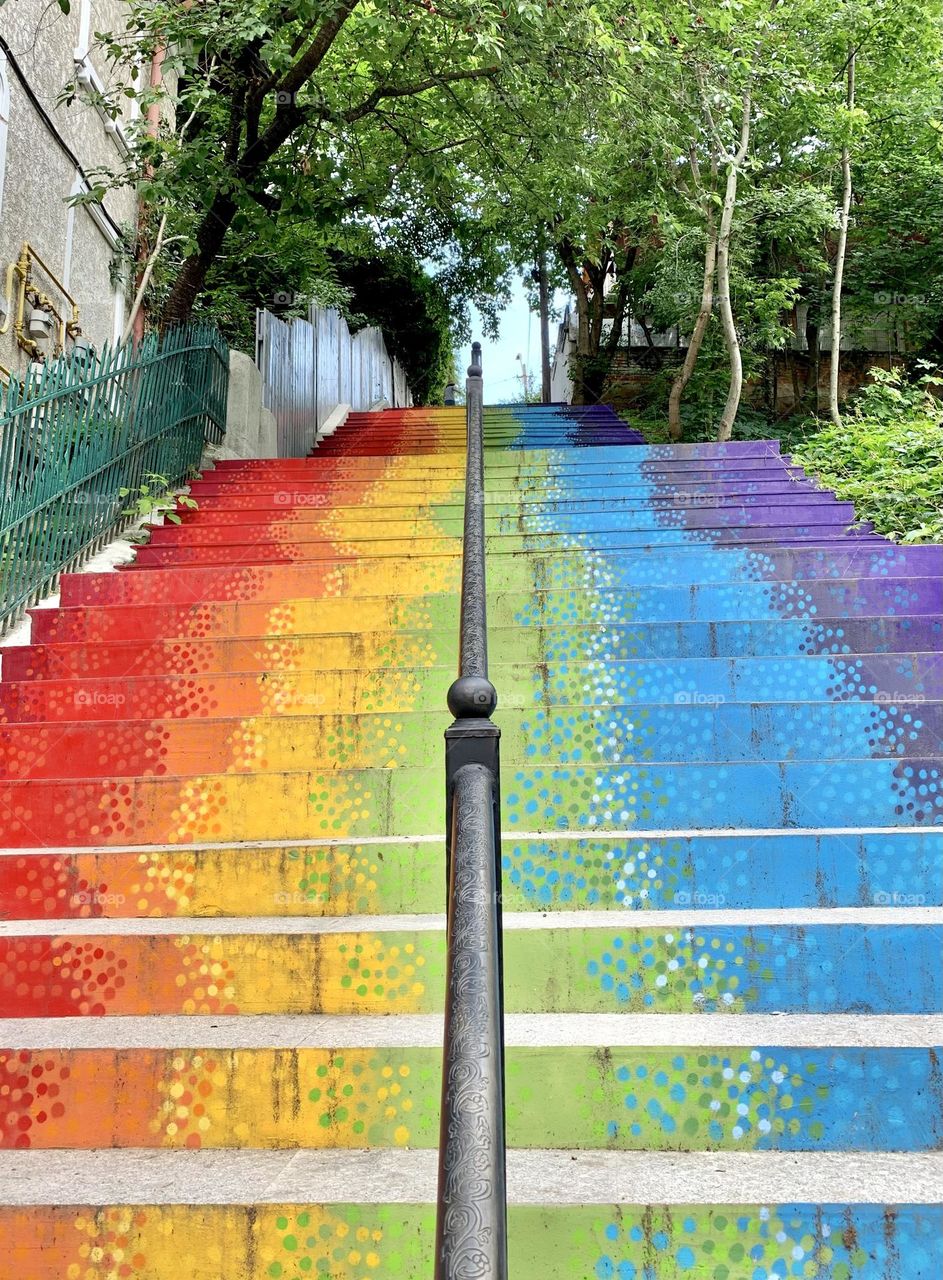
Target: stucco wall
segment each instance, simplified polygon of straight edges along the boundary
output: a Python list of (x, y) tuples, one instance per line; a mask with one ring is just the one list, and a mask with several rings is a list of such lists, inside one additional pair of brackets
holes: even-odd
[[(68, 16), (47, 0), (15, 0), (0, 7), (0, 32), (52, 125), (52, 130), (27, 93), (8, 58), (3, 71), (9, 90), (9, 116), (0, 221), (0, 262), (4, 283), (8, 264), (15, 259), (27, 239), (79, 302), (82, 331), (97, 346), (114, 338), (127, 306), (123, 288), (117, 292), (111, 278), (116, 228), (133, 231), (136, 205), (132, 190), (108, 192), (97, 218), (86, 207), (69, 208), (68, 198), (81, 188), (81, 171), (119, 170), (124, 155), (120, 134), (82, 94), (71, 106), (56, 104), (61, 91), (75, 76), (77, 56), (85, 55), (91, 73), (107, 86), (113, 76), (94, 40), (95, 30), (120, 29), (125, 7), (121, 0), (75, 0)], [(0, 364), (21, 372), (29, 359), (17, 346), (11, 326), (0, 338)], [(38, 277), (37, 283), (59, 304), (58, 292), (49, 279)], [(78, 166), (68, 157), (67, 149), (78, 159)]]

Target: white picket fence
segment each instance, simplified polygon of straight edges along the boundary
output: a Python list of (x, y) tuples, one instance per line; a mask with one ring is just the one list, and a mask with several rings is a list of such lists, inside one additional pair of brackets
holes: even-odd
[(381, 330), (371, 327), (352, 335), (341, 313), (311, 304), (307, 319), (282, 320), (264, 309), (256, 312), (256, 362), (263, 379), (263, 404), (275, 415), (279, 457), (305, 457), (314, 445), (325, 422), (338, 405), (347, 405), (354, 410), (365, 410), (382, 402), (391, 407), (409, 407), (413, 401), (402, 366), (388, 354)]

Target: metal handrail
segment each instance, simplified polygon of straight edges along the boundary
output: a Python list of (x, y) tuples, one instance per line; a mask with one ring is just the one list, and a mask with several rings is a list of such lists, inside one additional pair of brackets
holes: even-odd
[(0, 390), (0, 632), (13, 625), (26, 609), (53, 589), (60, 573), (77, 569), (134, 519), (135, 498), (148, 476), (162, 476), (171, 488), (186, 479), (200, 461), (205, 444), (222, 441), (225, 432), (229, 354), (219, 332), (209, 325), (192, 325), (147, 337), (139, 346), (121, 345), (50, 361)]
[(507, 1280), (507, 1253), (505, 1148), (502, 921), (501, 910), (499, 729), (491, 719), (498, 697), (488, 677), (486, 597), (483, 423), (483, 387), (480, 344), (474, 343), (466, 387), (467, 444), (459, 676), (448, 691), (448, 706), (455, 719), (446, 733), (447, 968), (435, 1263), (435, 1280), (461, 1280), (470, 1275), (491, 1280)]

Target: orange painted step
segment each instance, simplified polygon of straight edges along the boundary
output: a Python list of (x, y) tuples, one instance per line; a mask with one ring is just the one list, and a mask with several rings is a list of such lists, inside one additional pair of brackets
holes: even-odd
[[(208, 601), (280, 601), (299, 597), (377, 594), (379, 584), (375, 567), (356, 558), (346, 561), (311, 561), (301, 565), (248, 565), (176, 568), (172, 573), (134, 569), (115, 573), (64, 574), (61, 579), (60, 596), (63, 606), (144, 604), (155, 605), (196, 604)], [(424, 597), (432, 593), (457, 590), (461, 573), (458, 556), (431, 557), (426, 549), (420, 560), (414, 561), (408, 581), (403, 581), (394, 567), (389, 569), (386, 585), (397, 594)]]
[(387, 667), (430, 661), (454, 666), (457, 654), (457, 638), (436, 636), (434, 640), (424, 631), (406, 632), (399, 630), (392, 634), (386, 631), (308, 635), (304, 637), (258, 635), (211, 638), (149, 638), (76, 643), (9, 646), (2, 650), (2, 674), (5, 682), (143, 675), (193, 675), (212, 672), (330, 669), (363, 665), (368, 649)]
[[(181, 676), (144, 675), (90, 679), (0, 682), (0, 723), (89, 720), (110, 721), (153, 718), (156, 712), (167, 718), (204, 718), (222, 715), (309, 715), (319, 713), (421, 709), (415, 700), (421, 690), (425, 666), (412, 668), (289, 672), (250, 672)], [(437, 710), (444, 699), (439, 679), (433, 700), (425, 705)]]
[(352, 624), (361, 632), (384, 631), (394, 627), (404, 630), (421, 629), (428, 624), (424, 598), (417, 596), (395, 597), (358, 597), (354, 616), (349, 600), (337, 597), (315, 600), (286, 596), (278, 600), (252, 601), (202, 601), (164, 605), (156, 629), (154, 609), (147, 604), (81, 605), (62, 608), (30, 610), (34, 643), (54, 643), (130, 641), (153, 641), (155, 628), (165, 640), (271, 636), (276, 640), (300, 634), (333, 634), (350, 632)]

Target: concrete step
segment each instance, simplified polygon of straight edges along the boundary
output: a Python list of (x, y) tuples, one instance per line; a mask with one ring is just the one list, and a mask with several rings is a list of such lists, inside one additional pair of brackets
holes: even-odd
[[(118, 1268), (129, 1258), (152, 1280), (218, 1280), (222, 1276), (259, 1280), (298, 1275), (430, 1275), (434, 1266), (436, 1161), (434, 1152), (344, 1153), (165, 1152), (140, 1155), (129, 1152), (80, 1153), (66, 1160), (51, 1153), (6, 1153), (0, 1168), (16, 1191), (16, 1205), (0, 1212), (0, 1237), (18, 1274), (36, 1280), (61, 1280), (74, 1265), (84, 1274), (92, 1250), (99, 1266)], [(928, 1189), (941, 1170), (938, 1156), (814, 1156), (740, 1153), (696, 1156), (511, 1151), (508, 1166), (510, 1275), (548, 1280), (642, 1275), (656, 1266), (661, 1277), (697, 1268), (712, 1277), (719, 1266), (737, 1280), (769, 1264), (769, 1276), (795, 1275), (797, 1265), (818, 1266), (823, 1255), (836, 1275), (871, 1280), (887, 1276), (931, 1280), (943, 1269), (942, 1220), (939, 1208), (927, 1203)]]
[[(259, 499), (268, 498), (274, 506), (315, 505), (318, 492), (333, 492), (344, 505), (353, 505), (358, 501), (381, 495), (385, 500), (399, 501), (407, 494), (416, 494), (422, 501), (454, 505), (460, 501), (465, 481), (464, 472), (454, 474), (433, 468), (430, 473), (418, 468), (414, 474), (400, 473), (394, 478), (380, 473), (357, 477), (344, 473), (333, 475), (318, 470), (282, 478), (260, 474), (247, 477), (210, 473), (190, 483), (190, 492), (195, 501), (221, 496), (246, 495)], [(609, 470), (584, 470), (574, 473), (520, 475), (515, 472), (487, 473), (485, 497), (487, 503), (588, 498), (615, 498), (626, 494), (626, 483), (633, 484), (635, 493), (661, 494), (666, 497), (683, 492), (689, 482), (707, 483), (722, 478), (735, 490), (738, 482), (777, 479), (780, 487), (794, 475), (801, 480), (804, 476), (784, 468), (742, 468), (737, 475), (728, 479), (726, 471), (701, 469), (647, 476), (635, 471), (627, 477)], [(800, 485), (789, 497), (829, 492), (809, 485)]]
[[(441, 765), (300, 769), (153, 777), (12, 781), (0, 783), (0, 800), (6, 813), (5, 842), (9, 848), (57, 847), (219, 841), (291, 840), (306, 837), (349, 839), (434, 833), (441, 827)], [(685, 763), (553, 765), (509, 768), (504, 782), (503, 817), (507, 831), (552, 833), (557, 830), (693, 829), (818, 828), (861, 825), (882, 828), (936, 825), (943, 821), (943, 765), (938, 755), (920, 759), (908, 755), (891, 759)]]
[[(490, 478), (485, 493), (485, 505), (536, 505), (595, 501), (607, 504), (644, 494), (665, 497), (694, 490), (740, 492), (784, 491), (788, 493), (825, 492), (798, 468), (745, 466), (734, 470), (684, 469), (647, 475), (634, 471), (622, 476), (607, 470), (584, 470), (577, 474), (561, 473), (538, 485), (536, 475), (498, 474)], [(229, 479), (227, 473), (212, 469), (191, 483), (191, 494), (204, 507), (264, 499), (271, 505), (358, 507), (411, 504), (459, 507), (464, 489), (464, 473), (435, 470), (394, 478), (379, 469), (358, 479), (346, 472), (336, 475), (315, 466), (309, 472), (293, 473), (278, 481), (266, 473), (257, 473), (257, 479)], [(276, 495), (281, 495), (277, 504), (269, 501)], [(194, 493), (192, 485), (202, 486)]]
[[(509, 1046), (506, 1063), (507, 1142), (515, 1149), (715, 1151), (934, 1151), (943, 1143), (943, 1079), (932, 1047), (881, 1048), (706, 1046), (620, 1047), (617, 1042), (604, 1050), (568, 1045)], [(160, 1048), (0, 1051), (0, 1147), (75, 1150), (105, 1148), (364, 1150), (389, 1148), (434, 1149), (438, 1146), (442, 1059), (441, 1048), (183, 1048), (172, 1045)], [(887, 1081), (899, 1081), (907, 1090), (908, 1108), (895, 1124), (887, 1123)]]
[[(759, 467), (751, 460), (719, 470), (688, 465), (669, 467), (636, 467), (616, 463), (614, 469), (602, 470), (591, 458), (579, 464), (549, 462), (544, 473), (554, 481), (547, 488), (556, 488), (557, 478), (588, 474), (620, 478), (625, 493), (649, 492), (668, 482), (682, 492), (699, 485), (712, 491), (742, 488), (747, 492), (769, 487), (791, 490), (808, 488), (829, 492), (801, 468), (778, 459)], [(253, 465), (248, 462), (224, 468), (219, 462), (204, 469), (196, 479), (222, 485), (231, 480), (244, 480), (256, 483), (278, 482), (331, 483), (346, 484), (351, 481), (341, 479), (336, 464), (330, 460), (313, 458), (305, 460), (259, 460)], [(425, 462), (418, 468), (384, 467), (380, 464), (361, 467), (361, 477), (390, 483), (399, 493), (405, 481), (411, 480), (418, 492), (422, 490), (422, 476), (431, 474), (433, 479), (449, 477), (463, 487), (462, 460), (459, 456), (452, 467), (430, 467)], [(509, 487), (496, 483), (501, 479), (517, 478), (523, 467), (503, 468), (495, 466), (492, 454), (488, 462), (491, 488)], [(525, 479), (530, 481), (533, 468), (528, 464), (523, 470)], [(340, 475), (353, 475), (351, 468), (342, 468)]]
[[(157, 568), (192, 565), (291, 563), (297, 561), (328, 560), (333, 562), (394, 557), (399, 560), (426, 555), (441, 557), (460, 556), (460, 538), (445, 531), (419, 536), (375, 536), (375, 532), (358, 527), (348, 537), (343, 533), (306, 540), (295, 537), (271, 540), (267, 530), (244, 532), (233, 530), (233, 537), (215, 544), (199, 543), (194, 546), (178, 538), (160, 539), (137, 550), (134, 568)], [(486, 540), (486, 552), (490, 557), (555, 554), (600, 557), (648, 544), (649, 525), (634, 520), (623, 530), (586, 535), (546, 532), (490, 534)], [(832, 528), (836, 533), (845, 528), (846, 516), (830, 511), (814, 522), (817, 529)], [(721, 511), (710, 512), (719, 522), (705, 527), (729, 528)]]
[[(618, 530), (581, 532), (509, 532), (489, 534), (486, 546), (491, 559), (528, 552), (536, 556), (592, 557), (593, 563), (616, 559), (623, 581), (649, 585), (767, 579), (782, 581), (816, 578), (939, 577), (943, 574), (943, 549), (932, 547), (893, 547), (882, 541), (834, 539), (826, 543), (767, 548), (703, 547), (688, 545), (641, 546)], [(180, 550), (179, 563), (185, 563), (185, 555), (224, 554), (255, 557), (266, 555), (303, 559), (339, 558), (356, 552), (359, 559), (404, 554), (405, 547), (421, 549), (426, 540), (410, 522), (389, 521), (380, 531), (375, 523), (348, 524), (341, 539), (317, 525), (209, 525), (154, 529), (147, 552), (158, 549), (164, 562), (169, 562), (173, 548)], [(631, 558), (614, 554), (631, 548)], [(139, 563), (147, 562), (139, 552)]]
[[(108, 573), (62, 574), (60, 581), (60, 599), (63, 605), (134, 603), (167, 604), (180, 603), (194, 605), (213, 600), (249, 601), (267, 599), (275, 603), (287, 597), (304, 596), (310, 598), (389, 594), (389, 562), (356, 564), (356, 557), (337, 561), (308, 562), (304, 567), (242, 565), (178, 568), (171, 572), (136, 570)], [(450, 554), (413, 556), (398, 561), (396, 597), (427, 597), (433, 594), (458, 592), (460, 577), (460, 562), (443, 540), (443, 551)]]
[[(604, 442), (582, 449), (569, 447), (564, 441), (559, 444), (518, 442), (509, 448), (504, 443), (485, 448), (485, 464), (501, 468), (536, 466), (547, 468), (555, 466), (596, 466), (608, 463), (618, 466), (649, 467), (655, 470), (701, 463), (707, 467), (790, 464), (792, 460), (780, 453), (777, 441), (731, 441), (723, 453), (724, 446), (693, 444), (677, 446), (647, 446), (627, 448), (619, 443)], [(430, 443), (429, 439), (414, 452), (407, 447), (386, 455), (386, 461), (393, 467), (424, 464)], [(458, 436), (454, 443), (446, 438), (438, 452), (440, 462), (464, 457), (464, 436)], [(378, 460), (376, 456), (334, 453), (335, 464), (369, 465)], [(311, 455), (312, 460), (331, 459), (330, 449), (319, 449)]]
[[(871, 525), (865, 522), (848, 525), (812, 521), (806, 524), (731, 526), (691, 529), (681, 526), (661, 525), (642, 531), (645, 535), (634, 539), (632, 545), (640, 551), (665, 547), (698, 549), (723, 548), (770, 550), (792, 546), (821, 545), (834, 546), (839, 553), (846, 549), (855, 549), (863, 543), (883, 549), (889, 547), (887, 541), (874, 533)], [(265, 523), (271, 515), (285, 518), (285, 507), (271, 508), (267, 512), (254, 507), (249, 516), (256, 523)], [(443, 546), (450, 546), (456, 535), (448, 534), (430, 518), (426, 536), (443, 539)], [(336, 544), (343, 544), (346, 525), (338, 525), (330, 530), (332, 539)], [(242, 511), (237, 498), (226, 503), (236, 503), (235, 511)], [(252, 504), (257, 499), (245, 499)]]
[[(612, 660), (605, 653), (590, 661), (563, 654), (535, 668), (527, 663), (505, 663), (497, 651), (491, 673), (505, 710), (543, 710), (555, 706), (613, 707), (666, 702), (678, 706), (712, 706), (728, 702), (846, 702), (879, 703), (879, 709), (892, 710), (900, 703), (938, 701), (943, 697), (943, 668), (933, 653), (780, 657), (683, 659), (673, 662), (652, 659)], [(165, 718), (218, 718), (222, 716), (342, 714), (378, 712), (441, 711), (449, 679), (431, 663), (411, 667), (329, 668), (223, 672), (189, 676), (130, 674), (0, 682), (0, 723), (89, 720), (110, 721), (149, 718), (157, 712)], [(530, 723), (535, 749), (540, 750), (547, 726), (533, 718)]]
[[(504, 710), (500, 717), (503, 761), (507, 767), (537, 762), (593, 764), (773, 760), (843, 760), (943, 756), (943, 700), (878, 704), (863, 702), (698, 703), (692, 702), (596, 707), (549, 706), (536, 710)], [(292, 770), (302, 765), (318, 768), (339, 764), (370, 768), (439, 763), (443, 745), (428, 732), (429, 714), (424, 712), (304, 715), (295, 717), (237, 717), (184, 720), (160, 718), (0, 725), (0, 779), (165, 776)]]
[[(541, 621), (594, 622), (725, 621), (739, 618), (891, 615), (938, 616), (941, 601), (935, 583), (924, 578), (817, 579), (664, 587), (628, 587), (628, 596), (622, 594), (621, 566), (606, 559), (542, 558), (524, 553), (495, 560), (489, 580), (489, 605), (493, 626), (536, 625)], [(324, 591), (325, 595), (356, 597), (372, 596), (383, 595), (381, 584), (389, 581), (389, 561), (338, 557), (334, 564), (326, 560), (264, 565), (176, 566), (172, 571), (139, 569), (113, 573), (64, 574), (59, 595), (64, 608), (82, 605), (204, 605), (211, 601), (280, 602)], [(397, 560), (396, 601), (458, 593), (461, 566), (457, 556), (427, 554)]]
[[(486, 495), (485, 512), (488, 522), (531, 516), (583, 513), (596, 516), (649, 504), (653, 509), (682, 505), (718, 505), (736, 498), (773, 498), (784, 502), (800, 496), (834, 502), (834, 495), (819, 489), (807, 480), (743, 480), (735, 483), (696, 482), (674, 485), (671, 493), (652, 492), (650, 484), (621, 484), (618, 489), (589, 490), (585, 495), (541, 495), (504, 490), (506, 497), (497, 492)], [(285, 520), (342, 521), (349, 518), (381, 520), (392, 518), (418, 518), (457, 519), (464, 513), (461, 496), (446, 495), (436, 500), (418, 481), (414, 489), (376, 493), (377, 501), (344, 503), (342, 494), (334, 493), (328, 486), (309, 493), (293, 488), (259, 494), (261, 512), (269, 508), (268, 518)], [(197, 508), (178, 503), (177, 512), (184, 524), (240, 522), (234, 511), (251, 509), (252, 494), (228, 495), (224, 479), (213, 481), (219, 492), (201, 497)], [(279, 513), (271, 510), (275, 505), (291, 506), (291, 510)], [(269, 500), (280, 494), (287, 494), (277, 505)]]
[[(224, 483), (220, 481), (217, 494), (202, 497), (195, 508), (178, 503), (176, 511), (184, 525), (254, 522), (252, 515), (239, 516), (238, 511), (260, 511), (254, 521), (334, 523), (351, 519), (380, 522), (390, 519), (460, 519), (464, 509), (461, 499), (432, 500), (417, 482), (415, 490), (378, 494), (378, 502), (346, 504), (328, 488), (301, 495), (294, 489), (279, 505), (269, 501), (275, 494), (260, 495), (260, 507), (251, 507), (252, 494), (227, 495)], [(559, 514), (572, 516), (580, 513), (595, 517), (648, 504), (653, 509), (686, 505), (720, 505), (736, 498), (772, 498), (781, 502), (800, 496), (834, 502), (834, 496), (817, 489), (809, 481), (743, 481), (732, 485), (704, 482), (675, 486), (672, 494), (651, 493), (651, 485), (623, 485), (612, 491), (592, 491), (586, 496), (543, 497), (508, 493), (507, 499), (490, 493), (484, 506), (488, 524)], [(291, 506), (287, 512), (274, 511), (276, 505)]]
[[(621, 463), (630, 457), (632, 464), (681, 464), (704, 460), (713, 466), (751, 458), (759, 463), (782, 457), (778, 440), (748, 440), (719, 443), (685, 443), (669, 445), (596, 445), (584, 453), (552, 444), (493, 450), (486, 461), (498, 466), (510, 466), (525, 462), (543, 464), (557, 460), (552, 455), (562, 452), (566, 459), (578, 463), (582, 457), (590, 457), (594, 463), (612, 460)], [(385, 434), (374, 429), (359, 434), (367, 449), (381, 451), (385, 446), (387, 458), (395, 455), (390, 465), (399, 468), (412, 452), (419, 454), (430, 448), (442, 458), (451, 454), (463, 457), (465, 435), (460, 428), (451, 437), (427, 434), (420, 444), (420, 437), (414, 437), (415, 447), (411, 450), (409, 436), (398, 430)], [(334, 437), (318, 447), (313, 459), (339, 455), (333, 444), (340, 437)]]
[[(782, 457), (743, 456), (730, 462), (722, 459), (672, 459), (648, 462), (639, 459), (635, 450), (593, 451), (578, 455), (564, 450), (512, 454), (500, 451), (485, 451), (485, 469), (488, 489), (533, 487), (542, 479), (544, 488), (556, 488), (565, 480), (585, 482), (606, 477), (657, 484), (693, 478), (735, 479), (806, 474), (802, 468)], [(338, 481), (367, 484), (378, 481), (394, 487), (404, 483), (428, 483), (427, 494), (447, 485), (465, 486), (465, 460), (463, 451), (407, 458), (371, 457), (314, 457), (307, 467), (292, 473), (292, 482), (329, 484)], [(260, 471), (236, 472), (227, 480), (234, 485), (272, 485), (271, 477)], [(214, 467), (207, 475), (228, 476)]]
[[(261, 634), (272, 618), (272, 608), (263, 604), (170, 607), (161, 613), (161, 637), (154, 638), (153, 612), (145, 606), (44, 608), (30, 610), (32, 645), (23, 647), (30, 656), (22, 656), (20, 645), (0, 649), (4, 672), (11, 678), (24, 678), (23, 663), (41, 679), (47, 661), (42, 651), (63, 649), (69, 672), (75, 672), (70, 649), (79, 644), (84, 654), (114, 651), (121, 670), (128, 669), (118, 656), (129, 645), (138, 654), (169, 654), (175, 647), (192, 654), (197, 670), (233, 670), (235, 649), (226, 647), (236, 639), (253, 666), (262, 654), (272, 663), (300, 661), (302, 668), (309, 639), (326, 652), (337, 642), (338, 653), (379, 652), (383, 645), (393, 645), (387, 630), (397, 625), (400, 644), (429, 643), (436, 652), (454, 652), (458, 643), (454, 628), (438, 617), (442, 609), (361, 597), (357, 608), (364, 631), (329, 630), (331, 625), (344, 627), (346, 605), (339, 601), (314, 602), (301, 599), (284, 601), (278, 613), (278, 637)], [(560, 621), (550, 626), (489, 627), (496, 646), (517, 645), (521, 661), (543, 661), (576, 648), (593, 655), (603, 650), (616, 660), (651, 657), (752, 656), (811, 653), (937, 652), (943, 640), (943, 614), (919, 616), (754, 620), (745, 619), (711, 622), (575, 624)], [(415, 623), (425, 623), (426, 630), (413, 630)]]
[[(574, 464), (567, 460), (545, 463), (540, 469), (549, 500), (570, 481), (594, 477), (617, 498), (616, 486), (619, 482), (626, 496), (644, 492), (657, 494), (666, 486), (681, 492), (700, 485), (714, 491), (744, 489), (749, 492), (773, 487), (790, 491), (810, 490), (830, 492), (801, 468), (778, 459), (759, 465), (752, 459), (720, 469), (707, 463), (641, 467), (624, 461), (601, 463), (591, 458)], [(311, 459), (303, 467), (277, 464), (261, 469), (222, 470), (217, 466), (205, 468), (193, 481), (222, 487), (231, 483), (276, 490), (310, 485), (352, 487), (352, 492), (362, 495), (364, 484), (390, 490), (394, 497), (411, 488), (423, 492), (423, 479), (433, 486), (425, 489), (426, 500), (455, 486), (462, 491), (465, 482), (463, 457), (457, 455), (452, 466), (437, 465), (424, 459), (416, 465), (399, 463), (392, 468), (381, 459), (358, 467), (330, 460)], [(518, 500), (539, 500), (531, 491), (539, 469), (529, 462), (508, 466), (490, 454), (488, 461), (488, 490), (509, 492)], [(517, 491), (520, 484), (528, 491), (524, 496)]]
[[(590, 912), (558, 913), (551, 928), (534, 913), (507, 919), (504, 938), (506, 1008), (509, 1013), (694, 1013), (719, 1019), (716, 1043), (723, 1043), (722, 1020), (731, 1013), (926, 1014), (938, 1012), (943, 991), (938, 923), (916, 923), (912, 911), (879, 908), (855, 914), (856, 923), (820, 923), (820, 913), (807, 913), (802, 924), (731, 923), (737, 913), (713, 913), (723, 924), (695, 915), (688, 924), (635, 927)], [(50, 934), (44, 922), (5, 924), (0, 932), (0, 1017), (49, 1019), (103, 1016), (317, 1014), (369, 1016), (441, 1012), (444, 974), (444, 917), (401, 917), (392, 931), (364, 921), (367, 932), (356, 932), (357, 917), (340, 923), (351, 932), (324, 931), (317, 919), (234, 922), (235, 933), (221, 921), (190, 920), (183, 934), (177, 921), (138, 922), (97, 920), (70, 935)]]
[[(266, 536), (275, 538), (283, 536), (313, 537), (316, 529), (326, 538), (342, 529), (347, 537), (362, 529), (361, 537), (387, 537), (429, 536), (430, 527), (449, 534), (460, 535), (463, 513), (458, 505), (426, 506), (417, 516), (412, 507), (389, 505), (368, 509), (300, 506), (283, 512), (261, 508), (238, 515), (230, 510), (215, 510), (208, 498), (206, 504), (188, 514), (179, 525), (160, 525), (152, 530), (158, 541), (187, 541), (191, 531), (195, 544), (205, 539), (253, 541)], [(516, 504), (509, 511), (499, 510), (498, 504), (490, 504), (485, 517), (488, 534), (596, 534), (638, 527), (638, 520), (657, 512), (662, 527), (675, 527), (675, 513), (705, 509), (724, 511), (793, 504), (801, 495), (802, 505), (832, 510), (837, 506), (832, 496), (811, 491), (796, 496), (776, 489), (770, 493), (686, 494), (661, 502), (642, 497), (590, 507), (580, 502), (544, 505)], [(291, 508), (296, 494), (283, 504)], [(391, 525), (388, 531), (377, 527)]]
[[(943, 830), (846, 829), (832, 832), (721, 830), (706, 834), (584, 835), (572, 832), (540, 837), (506, 836), (502, 844), (506, 911), (633, 910), (680, 910), (697, 915), (714, 910), (872, 907), (901, 909), (943, 906)], [(367, 840), (359, 844), (300, 842), (189, 847), (149, 847), (0, 854), (0, 915), (5, 919), (77, 919), (150, 917), (345, 916), (436, 912), (443, 906), (444, 846), (439, 836), (422, 839)]]

